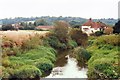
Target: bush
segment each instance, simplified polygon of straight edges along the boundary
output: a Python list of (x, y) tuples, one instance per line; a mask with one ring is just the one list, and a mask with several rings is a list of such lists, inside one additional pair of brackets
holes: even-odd
[(64, 43), (59, 43), (59, 46), (58, 46), (60, 50), (66, 50), (67, 49), (67, 45)]
[(2, 64), (4, 67), (8, 67), (10, 65), (10, 61), (9, 61), (8, 57), (4, 57), (2, 60)]
[(12, 24), (8, 24), (6, 25), (2, 25), (2, 30), (4, 31), (11, 30), (15, 30), (14, 26), (10, 25)]
[(26, 54), (22, 55), (21, 56), (25, 58), (34, 60), (37, 59), (42, 58), (46, 58), (52, 61), (53, 63), (56, 59), (55, 53), (52, 53), (50, 49), (47, 49), (47, 47), (40, 46), (40, 47), (37, 48), (39, 49), (34, 49), (27, 52)]
[(23, 43), (21, 47), (23, 50), (28, 50), (26, 51), (37, 48), (38, 46), (42, 45), (42, 41), (41, 40), (39, 34), (35, 34), (34, 36), (30, 36), (29, 40), (27, 40), (24, 42)]
[(14, 75), (13, 73), (12, 78), (33, 78), (40, 77), (42, 74), (40, 70), (34, 66), (30, 65), (25, 65), (15, 70)]
[(52, 63), (44, 62), (46, 61), (38, 63), (37, 62), (36, 67), (40, 69), (42, 73), (42, 77), (43, 76), (50, 74), (50, 73), (53, 68), (53, 64)]
[(73, 40), (69, 40), (67, 44), (68, 48), (71, 49), (77, 47), (79, 45)]
[(78, 45), (80, 45), (84, 47), (86, 47), (88, 44), (88, 37), (86, 33), (84, 33), (79, 29), (72, 29), (69, 34), (71, 36), (72, 40), (76, 41)]
[(51, 37), (47, 38), (48, 44), (52, 47), (57, 49), (59, 45), (58, 44), (60, 43), (57, 37), (53, 36), (49, 36)]
[(95, 36), (99, 36), (103, 35), (103, 31), (97, 31), (96, 33), (95, 31)]
[(90, 58), (91, 56), (88, 52), (88, 51), (83, 48), (79, 47), (74, 50), (74, 54), (75, 54), (77, 59), (79, 62), (80, 63), (82, 64), (79, 66), (84, 67), (85, 67), (87, 62)]
[[(48, 46), (49, 45), (54, 48), (57, 49), (62, 50), (66, 50), (67, 48), (67, 47), (66, 43), (61, 43), (58, 38), (54, 35), (51, 36), (50, 34), (49, 37), (44, 39), (45, 46), (46, 45)], [(48, 44), (46, 44), (46, 43), (47, 43)]]
[(66, 43), (68, 38), (69, 38), (68, 35), (68, 31), (70, 26), (67, 22), (63, 21), (58, 21), (54, 22), (54, 28), (53, 32), (57, 38), (58, 38), (60, 42), (65, 43)]
[(94, 40), (93, 44), (87, 48), (87, 49), (92, 56), (91, 57), (88, 62), (88, 78), (95, 78), (99, 79), (97, 78), (101, 79), (110, 78), (114, 79), (112, 78), (118, 79), (116, 78), (120, 77), (120, 75), (117, 74), (119, 74), (118, 71), (118, 60), (119, 56), (118, 55), (118, 51), (119, 47), (116, 45), (119, 45), (119, 41), (118, 39), (119, 35), (103, 35), (105, 36), (101, 36), (95, 39)]
[(4, 78), (7, 79), (5, 78), (10, 78), (10, 74), (8, 70), (4, 67), (2, 65), (2, 77), (0, 78)]
[(109, 44), (115, 46), (119, 46), (120, 44), (120, 39), (119, 41), (120, 37), (119, 35), (105, 35), (103, 36), (98, 37), (96, 41), (94, 43), (97, 45), (99, 45), (104, 44), (102, 45), (106, 44)]
[[(36, 66), (40, 71), (41, 69), (42, 76), (43, 76), (49, 72), (50, 72), (50, 69), (51, 71), (54, 65), (53, 63), (56, 61), (56, 52), (53, 48), (41, 46), (40, 46), (35, 49), (33, 49), (29, 51), (24, 54), (21, 54), (17, 56), (10, 56), (9, 58), (10, 62), (9, 67), (13, 68), (11, 69), (16, 69), (12, 71), (15, 71), (17, 68), (22, 69), (20, 68), (26, 64), (27, 65), (33, 66), (32, 65)], [(22, 74), (22, 71), (21, 72)], [(32, 73), (31, 74), (32, 76)]]
[[(87, 64), (89, 64), (88, 67), (88, 77), (93, 78), (97, 78), (102, 79), (102, 77), (107, 78), (118, 78), (118, 74), (116, 68), (118, 67), (113, 66), (114, 61), (112, 60), (114, 59), (106, 58), (100, 58), (102, 59), (98, 58), (100, 59), (95, 59), (92, 63), (91, 61)], [(102, 76), (99, 74), (104, 74)]]

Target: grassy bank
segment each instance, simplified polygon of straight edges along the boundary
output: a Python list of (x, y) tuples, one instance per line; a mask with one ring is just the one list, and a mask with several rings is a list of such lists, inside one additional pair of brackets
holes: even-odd
[(96, 78), (103, 79), (107, 78), (108, 79), (113, 78), (111, 79), (116, 79), (120, 78), (119, 69), (120, 66), (118, 66), (118, 62), (119, 64), (118, 60), (120, 56), (118, 56), (120, 47), (119, 48), (120, 44), (120, 35), (102, 35), (104, 36), (96, 37), (90, 37), (89, 39), (89, 43), (90, 43), (88, 48), (87, 49), (91, 55), (91, 57), (88, 62), (88, 77), (91, 78)]

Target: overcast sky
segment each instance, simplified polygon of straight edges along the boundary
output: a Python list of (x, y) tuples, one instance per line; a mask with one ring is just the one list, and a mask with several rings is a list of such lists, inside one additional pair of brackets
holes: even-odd
[(90, 18), (90, 17), (95, 19), (100, 18), (116, 18), (117, 20), (118, 16), (118, 1), (120, 1), (120, 0), (0, 0), (0, 19), (4, 18), (8, 18), (12, 17), (10, 18), (19, 17), (30, 17), (34, 16), (32, 17), (41, 16), (71, 16), (75, 17)]

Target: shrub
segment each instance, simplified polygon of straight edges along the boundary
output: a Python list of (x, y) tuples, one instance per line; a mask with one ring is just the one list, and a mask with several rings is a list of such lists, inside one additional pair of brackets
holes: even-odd
[(2, 66), (2, 77), (0, 78), (6, 78), (4, 79), (9, 78), (10, 78), (10, 74), (6, 68)]
[(79, 29), (72, 29), (69, 34), (71, 36), (72, 40), (76, 41), (78, 45), (80, 45), (84, 47), (86, 47), (88, 42), (86, 41), (88, 41), (88, 37), (86, 33), (84, 33)]
[(64, 43), (60, 43), (59, 45), (59, 49), (62, 50), (66, 50), (67, 49), (67, 45)]
[(108, 35), (112, 34), (113, 32), (113, 28), (111, 27), (107, 27), (106, 29), (105, 27), (104, 33)]
[[(48, 37), (50, 38), (45, 38), (44, 42), (45, 44), (45, 45), (49, 45), (54, 48), (57, 49), (62, 50), (66, 50), (67, 48), (67, 47), (66, 43), (64, 43), (60, 42), (58, 38), (54, 35), (50, 36)], [(46, 44), (46, 43), (47, 43), (48, 44)]]
[(106, 35), (98, 37), (96, 41), (95, 42), (96, 45), (104, 44), (102, 45), (107, 44), (109, 44), (115, 46), (119, 46), (120, 44), (120, 39), (119, 41), (120, 36), (118, 35), (111, 35), (107, 36), (109, 35)]
[(118, 33), (119, 35), (120, 31), (120, 26), (119, 28), (120, 24), (120, 19), (115, 25), (113, 28), (113, 33)]
[(18, 68), (24, 65), (25, 65), (24, 60), (23, 59), (19, 57), (14, 57), (14, 56), (10, 58), (10, 63), (9, 67), (13, 68), (14, 69)]
[(87, 48), (88, 51), (90, 51), (88, 52), (92, 54), (92, 57), (89, 59), (88, 64), (88, 78), (97, 78), (101, 79), (106, 78), (117, 78), (119, 77), (118, 72), (118, 51), (119, 47), (116, 45), (119, 44), (118, 35), (103, 35), (105, 36), (101, 36), (95, 39), (92, 45)]
[(87, 62), (90, 58), (91, 56), (88, 52), (88, 51), (83, 48), (79, 47), (74, 50), (74, 54), (75, 54), (77, 59), (79, 62), (80, 63), (82, 64), (79, 66), (84, 67), (85, 67)]
[[(98, 58), (100, 59), (96, 59), (92, 62), (87, 63), (89, 64), (88, 67), (88, 77), (92, 78), (96, 78), (94, 77), (101, 79), (102, 77), (107, 78), (105, 77), (110, 78), (117, 78), (118, 76), (118, 75), (117, 71), (113, 65), (114, 61), (113, 63), (113, 59), (107, 58), (100, 58), (102, 59)], [(99, 74), (104, 74), (102, 76)], [(98, 77), (98, 75), (99, 75), (99, 76)]]
[(46, 58), (52, 61), (53, 62), (54, 62), (56, 58), (55, 53), (52, 53), (50, 49), (47, 49), (47, 47), (40, 46), (40, 47), (37, 48), (39, 49), (34, 49), (27, 52), (26, 54), (22, 55), (21, 56), (25, 58), (34, 60), (37, 59), (42, 58)]
[(67, 44), (68, 48), (71, 49), (77, 47), (79, 45), (73, 40), (69, 40)]
[(51, 37), (47, 38), (48, 43), (51, 47), (56, 48), (58, 48), (59, 45), (58, 44), (60, 43), (57, 37), (53, 36), (49, 36)]
[(2, 64), (4, 67), (8, 67), (10, 65), (10, 61), (9, 61), (8, 57), (4, 57), (2, 60)]
[(41, 70), (42, 74), (42, 76), (44, 76), (50, 73), (53, 68), (53, 65), (50, 61), (49, 63), (45, 61), (41, 62), (43, 61), (38, 62), (36, 63), (36, 67)]
[(29, 40), (24, 41), (21, 47), (23, 50), (28, 50), (26, 51), (33, 49), (34, 49), (41, 45), (42, 43), (41, 39), (40, 38), (39, 34), (35, 34), (34, 36), (30, 36)]
[(69, 26), (70, 26), (67, 22), (63, 21), (58, 21), (54, 22), (54, 28), (53, 32), (57, 38), (58, 38), (60, 42), (64, 43), (67, 42), (68, 37), (69, 39), (68, 34)]
[(12, 24), (8, 24), (6, 25), (2, 25), (2, 30), (4, 31), (11, 30), (15, 30), (14, 26), (10, 25)]
[(14, 75), (13, 73), (12, 78), (31, 78), (40, 77), (42, 74), (40, 70), (34, 66), (30, 65), (25, 65), (15, 70)]
[(95, 31), (95, 36), (99, 36), (103, 35), (103, 31), (97, 31), (96, 33)]

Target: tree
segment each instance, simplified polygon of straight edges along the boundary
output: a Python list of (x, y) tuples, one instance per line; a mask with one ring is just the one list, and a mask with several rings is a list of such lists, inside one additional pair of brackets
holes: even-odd
[(38, 26), (43, 25), (41, 26), (45, 25), (48, 25), (48, 23), (43, 19), (39, 19), (35, 21), (34, 25)]
[(15, 30), (14, 26), (10, 25), (12, 24), (8, 24), (6, 25), (2, 25), (2, 30), (4, 31), (11, 30)]
[(65, 43), (66, 41), (67, 43), (68, 35), (68, 30), (70, 25), (66, 22), (64, 21), (57, 21), (55, 22), (54, 23), (54, 30), (53, 31), (55, 35), (60, 41), (61, 42)]
[(86, 47), (88, 42), (88, 38), (87, 34), (82, 32), (81, 30), (76, 28), (77, 29), (73, 28), (70, 32), (70, 35), (73, 40), (77, 42), (77, 44), (82, 46), (85, 47)]
[(120, 19), (115, 25), (113, 28), (113, 33), (120, 33)]

